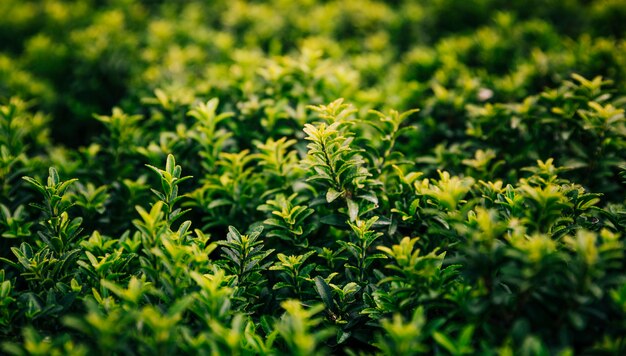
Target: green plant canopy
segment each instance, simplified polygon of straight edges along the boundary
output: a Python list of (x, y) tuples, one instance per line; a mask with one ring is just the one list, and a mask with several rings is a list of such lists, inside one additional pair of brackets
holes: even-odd
[(626, 2), (619, 0), (393, 0), (0, 0), (0, 355), (531, 355), (626, 354)]

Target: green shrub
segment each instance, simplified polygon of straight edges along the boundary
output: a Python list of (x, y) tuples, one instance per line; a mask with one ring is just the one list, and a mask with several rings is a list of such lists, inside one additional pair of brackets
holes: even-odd
[(2, 352), (9, 354), (298, 354), (624, 354), (626, 350), (626, 198), (626, 65), (622, 4), (616, 1), (430, 1), (183, 1), (4, 1), (0, 3), (0, 116), (0, 336)]

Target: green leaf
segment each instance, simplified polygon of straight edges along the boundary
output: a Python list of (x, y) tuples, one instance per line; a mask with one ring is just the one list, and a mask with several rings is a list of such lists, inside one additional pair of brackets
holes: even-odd
[(316, 276), (314, 279), (315, 284), (315, 288), (317, 292), (328, 309), (334, 310), (334, 302), (332, 296), (332, 291), (330, 287), (326, 281), (322, 278), (320, 276)]
[(339, 191), (338, 191), (333, 188), (329, 188), (326, 195), (326, 201), (329, 203), (331, 203), (338, 198), (344, 193)]
[(278, 282), (274, 284), (272, 288), (273, 290), (277, 290), (280, 289), (285, 288), (289, 289), (292, 288), (292, 285), (288, 283), (284, 282)]
[(0, 298), (4, 299), (4, 298), (8, 297), (11, 289), (11, 285), (10, 281), (4, 281), (0, 286)]
[(433, 337), (438, 344), (444, 348), (450, 353), (454, 355), (456, 355), (460, 353), (453, 341), (447, 336), (444, 334), (436, 331), (433, 333)]
[(347, 202), (349, 217), (351, 222), (355, 222), (358, 217), (359, 213), (359, 207), (357, 203), (353, 200), (348, 198), (346, 201)]
[(331, 214), (325, 216), (320, 219), (320, 222), (324, 224), (340, 227), (346, 227), (347, 225), (345, 217), (345, 215)]

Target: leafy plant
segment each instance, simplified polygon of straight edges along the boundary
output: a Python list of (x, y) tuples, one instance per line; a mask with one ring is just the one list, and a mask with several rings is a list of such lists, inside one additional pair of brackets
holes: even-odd
[(2, 0), (0, 8), (0, 198), (0, 353), (13, 355), (118, 354), (222, 354), (245, 355), (320, 354), (452, 354), (519, 355), (626, 354), (625, 178), (626, 156), (626, 58), (623, 15), (626, 8), (618, 0), (560, 1), (441, 0), (435, 1), (129, 1)]
[(231, 225), (225, 241), (217, 242), (221, 246), (222, 255), (228, 262), (224, 267), (235, 277), (234, 284), (239, 287), (238, 294), (241, 303), (248, 304), (254, 304), (259, 297), (265, 278), (261, 272), (271, 265), (271, 261), (264, 261), (274, 250), (263, 250), (263, 242), (258, 240), (263, 230), (262, 227), (255, 228), (248, 234), (242, 234)]

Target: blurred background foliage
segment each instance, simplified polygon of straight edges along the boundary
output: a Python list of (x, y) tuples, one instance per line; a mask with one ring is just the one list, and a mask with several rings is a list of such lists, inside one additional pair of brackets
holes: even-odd
[[(466, 118), (465, 105), (483, 100), (494, 102), (518, 101), (549, 86), (554, 86), (574, 72), (586, 77), (602, 76), (613, 80), (617, 89), (625, 89), (624, 42), (626, 7), (621, 1), (511, 1), (489, 0), (384, 1), (362, 0), (340, 1), (146, 1), (112, 0), (108, 1), (6, 0), (0, 6), (0, 59), (1, 97), (19, 96), (26, 100), (35, 99), (37, 107), (51, 113), (54, 119), (53, 138), (58, 142), (73, 147), (85, 144), (103, 128), (90, 120), (93, 112), (106, 113), (115, 105), (136, 112), (140, 100), (158, 88), (175, 95), (180, 104), (190, 103), (195, 98), (220, 96), (225, 104), (243, 106), (253, 98), (276, 96), (291, 100), (290, 105), (301, 101), (316, 104), (343, 97), (359, 106), (389, 106), (402, 111), (412, 107), (429, 108), (422, 113), (423, 118), (445, 121), (446, 112), (462, 125)], [(457, 102), (441, 103), (438, 86), (452, 92)], [(490, 97), (476, 95), (483, 88), (490, 90)], [(296, 80), (304, 87), (293, 91)], [(428, 102), (434, 92), (436, 102)]]

